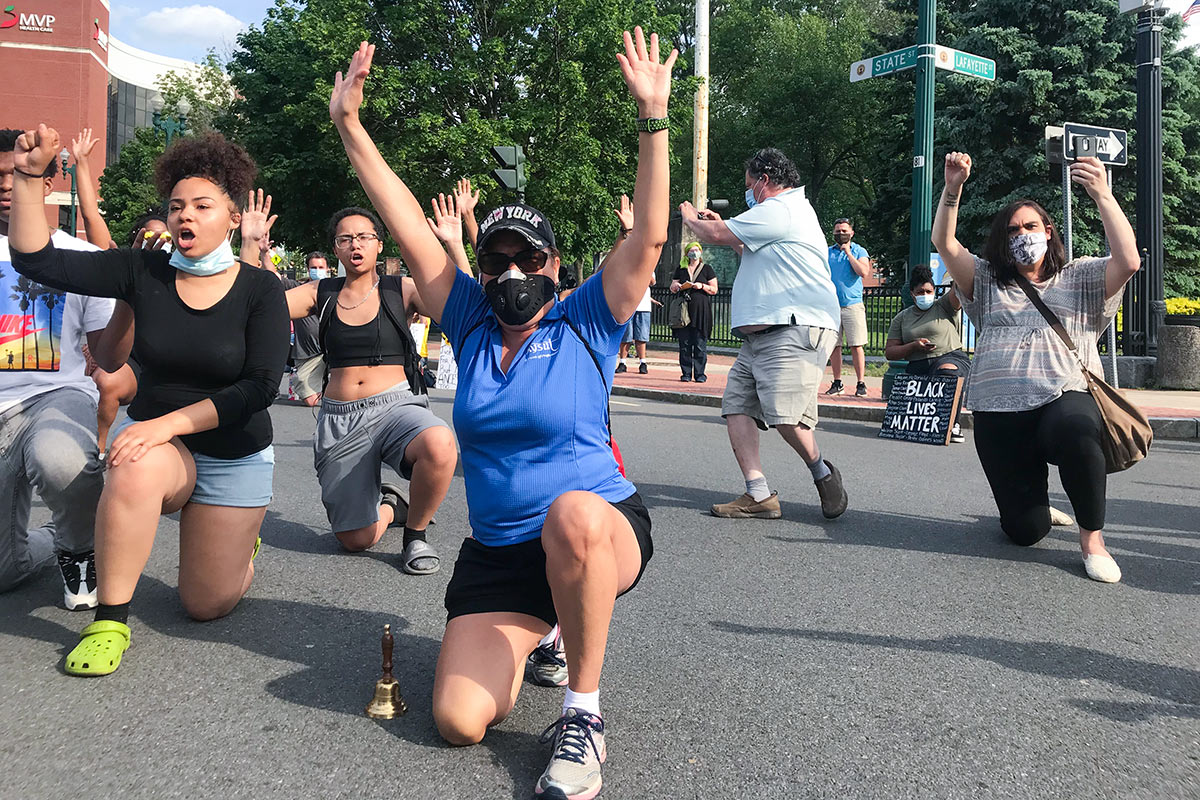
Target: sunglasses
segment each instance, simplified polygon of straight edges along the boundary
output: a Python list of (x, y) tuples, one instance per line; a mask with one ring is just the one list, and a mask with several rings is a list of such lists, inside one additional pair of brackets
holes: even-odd
[(493, 276), (502, 274), (508, 270), (510, 264), (515, 264), (519, 270), (525, 273), (534, 273), (539, 271), (546, 265), (549, 255), (545, 250), (529, 249), (511, 255), (495, 252), (485, 252), (478, 255), (477, 262), (481, 272)]

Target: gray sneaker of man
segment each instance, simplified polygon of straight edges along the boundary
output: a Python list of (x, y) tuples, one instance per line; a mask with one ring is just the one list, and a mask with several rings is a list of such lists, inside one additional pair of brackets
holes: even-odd
[(535, 789), (536, 796), (556, 800), (589, 800), (598, 794), (602, 785), (601, 768), (606, 756), (603, 722), (601, 718), (575, 708), (568, 708), (562, 717), (546, 729), (540, 738), (543, 743), (554, 740), (553, 752), (549, 764), (537, 782)]
[(845, 512), (848, 504), (848, 499), (840, 472), (829, 460), (824, 460), (825, 465), (829, 468), (831, 474), (815, 482), (821, 501), (822, 513), (826, 519), (835, 519)]
[(755, 501), (751, 495), (746, 493), (730, 502), (712, 505), (710, 510), (713, 516), (725, 518), (744, 518), (777, 519), (781, 518), (781, 510), (777, 492), (772, 492), (769, 497), (761, 501)]

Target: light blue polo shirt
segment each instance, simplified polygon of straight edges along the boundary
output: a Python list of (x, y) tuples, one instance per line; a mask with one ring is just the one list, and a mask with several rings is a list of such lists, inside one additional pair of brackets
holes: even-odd
[[(831, 274), (837, 293), (839, 302), (841, 307), (846, 307), (863, 302), (863, 285), (862, 278), (853, 268), (847, 256), (841, 247), (835, 245), (828, 248), (828, 258)], [(850, 244), (850, 249), (855, 258), (859, 260), (869, 258), (867, 251), (852, 240)]]
[[(615, 319), (604, 296), (602, 280), (587, 280), (563, 302), (557, 300), (511, 362), (507, 374), (501, 371), (501, 330), (481, 286), (471, 277), (459, 271), (439, 323), (453, 345), (459, 368), (453, 419), (460, 448), (472, 536), (487, 546), (509, 545), (538, 538), (551, 503), (568, 490), (591, 491), (613, 503), (630, 497), (637, 489), (619, 473), (609, 441), (606, 412), (617, 353), (626, 325)], [(599, 359), (604, 373), (598, 370), (587, 348), (563, 318), (567, 315)]]
[(840, 306), (830, 275), (825, 237), (814, 212), (801, 187), (788, 190), (770, 198), (726, 222), (728, 228), (745, 246), (732, 291), (732, 327), (796, 323), (833, 330), (840, 328)]

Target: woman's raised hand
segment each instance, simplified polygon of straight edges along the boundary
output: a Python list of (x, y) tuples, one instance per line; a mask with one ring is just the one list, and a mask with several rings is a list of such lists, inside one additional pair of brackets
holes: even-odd
[(625, 193), (621, 197), (619, 207), (613, 210), (618, 219), (623, 232), (631, 231), (634, 225), (635, 216), (632, 202)]
[(61, 141), (57, 131), (40, 123), (36, 130), (29, 130), (17, 137), (13, 153), (14, 169), (30, 177), (41, 176), (58, 155), (61, 147)]
[(657, 34), (651, 34), (648, 49), (642, 30), (638, 25), (632, 33), (624, 32), (625, 52), (616, 54), (624, 80), (637, 104), (639, 118), (663, 118), (667, 116), (671, 85), (671, 73), (679, 52), (673, 48), (665, 63), (660, 63), (659, 41)]
[(92, 137), (92, 128), (84, 128), (77, 137), (71, 140), (70, 151), (76, 163), (86, 162), (99, 140), (100, 139)]
[(330, 115), (336, 125), (356, 117), (363, 100), (363, 86), (370, 69), (375, 51), (375, 46), (363, 41), (352, 58), (343, 78), (342, 71), (336, 74), (330, 102)]
[(426, 219), (432, 231), (439, 240), (446, 244), (461, 243), (462, 239), (462, 221), (455, 204), (455, 197), (440, 193), (438, 197), (430, 199), (434, 218)]
[(960, 188), (969, 178), (972, 167), (971, 157), (967, 153), (952, 152), (946, 155), (944, 177), (946, 186), (952, 189)]
[(457, 207), (458, 212), (460, 216), (465, 216), (473, 212), (480, 198), (481, 190), (476, 189), (472, 192), (472, 185), (469, 178), (463, 178), (458, 181), (454, 194), (453, 200)]
[(243, 244), (253, 243), (260, 244), (269, 239), (271, 229), (278, 218), (278, 215), (271, 215), (272, 195), (265, 195), (260, 187), (257, 192), (253, 189), (249, 190), (246, 207), (241, 216), (240, 227), (240, 232)]

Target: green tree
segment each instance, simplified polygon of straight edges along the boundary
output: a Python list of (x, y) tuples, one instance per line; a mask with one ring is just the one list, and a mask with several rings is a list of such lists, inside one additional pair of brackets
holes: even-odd
[[(261, 25), (242, 34), (229, 71), (238, 93), (228, 127), (258, 160), (263, 186), (275, 195), (281, 214), (274, 237), (305, 250), (327, 243), (326, 221), (332, 212), (345, 205), (366, 202), (326, 111), (334, 73), (344, 68), (357, 43), (365, 38), (378, 45), (362, 118), (386, 159), (421, 199), (449, 190), (457, 177), (470, 177), (484, 188), (484, 206), (500, 203), (502, 195), (490, 178), (490, 146), (503, 143), (521, 144), (528, 155), (528, 200), (550, 214), (566, 261), (575, 260), (609, 246), (618, 228), (610, 210), (616, 196), (632, 187), (637, 140), (633, 130), (634, 106), (623, 89), (615, 58), (622, 29), (638, 21), (648, 29), (671, 34), (679, 30), (679, 19), (656, 12), (652, 3), (627, 0), (489, 0), (468, 4), (447, 0), (424, 0), (383, 4), (357, 0), (278, 0)], [(690, 107), (690, 92), (676, 92), (677, 119)]]
[(170, 71), (158, 79), (157, 86), (163, 98), (162, 113), (179, 117), (181, 101), (186, 100), (189, 109), (186, 117), (188, 133), (202, 133), (226, 123), (226, 117), (234, 99), (233, 88), (224, 66), (211, 49), (195, 71)]
[(100, 178), (101, 209), (114, 240), (120, 244), (125, 243), (132, 232), (132, 227), (137, 218), (151, 210), (161, 210), (164, 203), (154, 186), (154, 164), (166, 146), (163, 139), (152, 127), (136, 130), (134, 137), (122, 147), (117, 161), (107, 166)]
[[(1130, 129), (1130, 152), (1136, 150), (1135, 114), (1134, 19), (1118, 15), (1111, 0), (940, 0), (938, 42), (997, 60), (996, 82), (939, 73), (936, 95), (935, 163), (953, 149), (971, 153), (976, 164), (960, 209), (959, 238), (976, 253), (982, 250), (992, 214), (1012, 200), (1029, 196), (1044, 205), (1055, 219), (1061, 219), (1061, 167), (1047, 164), (1042, 145), (1044, 127), (1069, 121)], [(1180, 29), (1178, 18), (1169, 18), (1164, 35), (1164, 193), (1167, 263), (1192, 266), (1200, 262), (1200, 229), (1188, 211), (1200, 201), (1200, 98), (1200, 82), (1194, 52), (1176, 50)], [(871, 214), (888, 233), (882, 238), (889, 256), (902, 263), (906, 257), (911, 189), (912, 77), (892, 78), (886, 104), (892, 113), (876, 179), (880, 188)], [(1075, 192), (1075, 255), (1103, 253), (1102, 229), (1094, 206), (1080, 190)], [(1129, 168), (1117, 171), (1113, 189), (1124, 210), (1133, 218), (1137, 163), (1131, 158)], [(895, 8), (909, 11), (900, 35), (881, 40), (881, 49), (910, 44), (915, 25), (910, 2), (896, 0)], [(940, 189), (940, 167), (935, 168), (935, 199)]]

